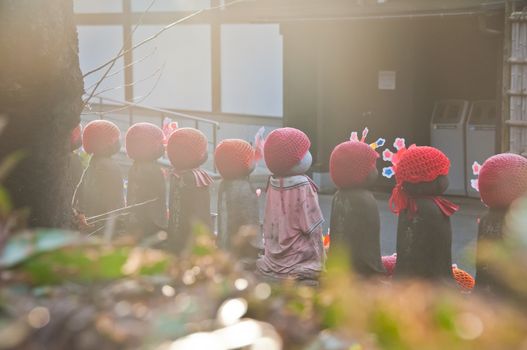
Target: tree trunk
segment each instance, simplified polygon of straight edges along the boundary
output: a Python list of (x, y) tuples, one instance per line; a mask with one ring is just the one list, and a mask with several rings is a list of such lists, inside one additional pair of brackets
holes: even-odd
[(0, 160), (18, 150), (24, 150), (25, 158), (11, 174), (4, 185), (12, 196), (13, 204), (19, 208), (27, 207), (31, 210), (29, 226), (58, 227), (68, 225), (71, 213), (70, 198), (68, 198), (66, 175), (68, 163), (70, 131), (79, 123), (82, 104), (83, 80), (79, 65), (77, 34), (73, 14), (73, 5), (71, 0), (1, 0), (0, 5), (0, 112), (8, 118), (8, 125), (0, 137)]

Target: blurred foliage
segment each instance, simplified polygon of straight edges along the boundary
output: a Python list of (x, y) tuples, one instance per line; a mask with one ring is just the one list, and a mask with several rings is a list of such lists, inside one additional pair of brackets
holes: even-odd
[[(25, 154), (21, 151), (12, 154), (6, 157), (0, 164), (0, 184), (3, 183), (8, 175), (19, 162), (23, 159), (24, 155)], [(9, 215), (12, 211), (11, 199), (9, 194), (3, 186), (0, 186), (0, 218), (5, 220)]]
[(9, 240), (6, 244), (2, 253), (0, 256), (0, 267), (11, 267), (27, 259), (35, 254), (42, 253), (48, 251), (52, 251), (56, 249), (68, 246), (81, 239), (77, 233), (74, 234), (59, 230), (40, 230), (42, 231), (26, 232), (20, 232)]
[(86, 151), (84, 151), (83, 147), (82, 147), (78, 149), (74, 151), (74, 152), (78, 154), (81, 160), (81, 163), (83, 167), (83, 169), (86, 169), (88, 167), (91, 157)]
[(0, 183), (3, 183), (4, 181), (11, 172), (16, 166), (25, 156), (25, 152), (21, 151), (16, 151), (5, 158), (0, 165)]
[(26, 231), (10, 236), (0, 256), (0, 349), (110, 349), (180, 349), (351, 350), (374, 349), (527, 349), (527, 282), (523, 277), (527, 268), (526, 200), (516, 203), (507, 217), (507, 241), (483, 248), (482, 256), (492, 265), (500, 290), (493, 296), (462, 293), (452, 286), (414, 281), (362, 280), (349, 269), (349, 258), (336, 247), (332, 247), (325, 274), (316, 288), (289, 281), (276, 283), (263, 279), (231, 256), (215, 248), (214, 237), (202, 227), (196, 226), (190, 250), (176, 258), (164, 251), (149, 248), (130, 235), (117, 235), (111, 242), (95, 236), (88, 237), (75, 232), (56, 230)]
[[(10, 195), (2, 184), (10, 173), (25, 156), (24, 151), (17, 151), (4, 158), (0, 164), (0, 251), (1, 253), (8, 239), (15, 230), (20, 230), (24, 225), (27, 220), (28, 214), (27, 210), (19, 209), (15, 210), (13, 209)], [(0, 116), (0, 134), (3, 132), (7, 122), (6, 118)]]

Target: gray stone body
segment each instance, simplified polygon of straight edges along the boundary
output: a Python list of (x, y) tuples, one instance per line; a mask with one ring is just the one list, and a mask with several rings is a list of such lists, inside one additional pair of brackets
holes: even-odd
[(155, 199), (157, 200), (133, 211), (132, 221), (146, 235), (154, 234), (159, 231), (167, 229), (167, 212), (166, 189), (165, 177), (158, 163), (155, 161), (135, 161), (129, 171), (128, 176), (127, 201), (127, 205), (132, 205)]
[[(494, 209), (490, 208), (480, 220), (478, 227), (478, 248), (482, 242), (493, 242), (504, 240), (503, 227), (507, 209)], [(478, 249), (476, 261), (476, 287), (475, 285), (476, 290), (486, 292), (492, 292), (495, 288), (495, 282), (489, 267), (481, 258), (481, 251)]]
[(208, 186), (201, 187), (197, 187), (195, 179), (192, 171), (183, 171), (177, 176), (172, 174), (170, 180), (169, 209), (170, 215), (169, 214), (167, 249), (176, 254), (181, 254), (188, 248), (191, 241), (191, 237), (198, 224), (211, 231), (210, 192)]
[(452, 232), (450, 218), (443, 214), (432, 198), (444, 192), (448, 186), (448, 181), (446, 177), (442, 176), (431, 182), (414, 184), (404, 184), (405, 192), (416, 201), (417, 211), (411, 219), (406, 211), (401, 212), (398, 219), (396, 248), (397, 252), (397, 262), (394, 274), (395, 277), (402, 277), (432, 279), (443, 279), (449, 282), (453, 281), (452, 270), (452, 256), (451, 252), (452, 238)]
[(251, 184), (248, 177), (230, 180), (223, 179), (220, 184), (218, 194), (218, 232), (217, 243), (220, 248), (233, 253), (239, 256), (256, 258), (258, 250), (263, 249), (263, 245), (260, 227), (258, 200), (255, 190)]
[[(380, 241), (380, 221), (379, 212), (376, 200), (369, 190), (362, 188), (353, 188), (349, 189), (339, 189), (333, 197), (330, 228), (331, 246), (337, 248), (344, 249), (349, 255), (351, 259), (351, 264), (354, 270), (361, 275), (367, 277), (385, 273), (381, 260)], [(329, 257), (331, 260), (331, 251)]]
[(90, 163), (84, 172), (75, 192), (73, 203), (74, 208), (89, 217), (105, 213), (120, 208), (124, 207), (123, 179), (119, 165), (109, 157), (92, 156)]

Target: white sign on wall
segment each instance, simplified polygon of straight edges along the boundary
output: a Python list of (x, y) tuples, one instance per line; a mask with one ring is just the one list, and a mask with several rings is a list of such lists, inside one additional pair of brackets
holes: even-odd
[(395, 90), (396, 88), (396, 72), (394, 71), (379, 71), (378, 74), (378, 89), (381, 90)]

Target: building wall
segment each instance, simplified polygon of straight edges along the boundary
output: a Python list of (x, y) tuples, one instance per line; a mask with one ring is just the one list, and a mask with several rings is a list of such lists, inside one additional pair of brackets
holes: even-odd
[[(390, 20), (302, 23), (290, 23), (282, 24), (284, 48), (284, 124), (306, 129), (313, 141), (315, 160), (321, 170), (326, 170), (330, 154), (335, 145), (348, 139), (350, 132), (369, 126), (371, 141), (381, 136), (391, 140), (397, 136), (405, 137), (410, 142), (424, 145), (430, 142), (429, 123), (434, 101), (446, 98), (459, 98), (473, 100), (495, 98), (497, 91), (498, 59), (501, 52), (501, 39), (479, 31), (477, 18), (469, 17), (417, 20)], [(378, 71), (396, 71), (396, 90), (378, 90)]]

